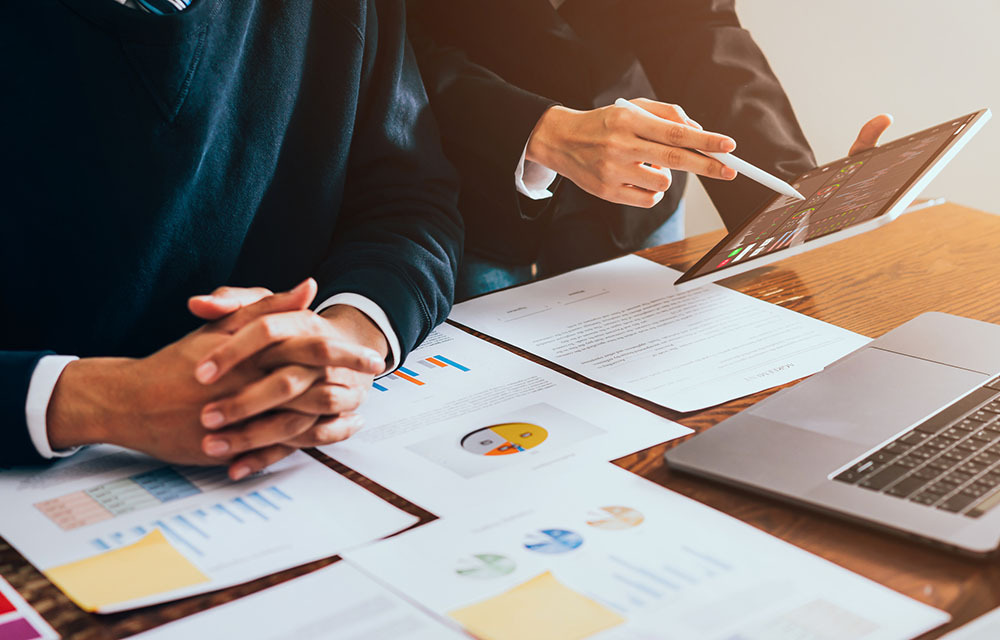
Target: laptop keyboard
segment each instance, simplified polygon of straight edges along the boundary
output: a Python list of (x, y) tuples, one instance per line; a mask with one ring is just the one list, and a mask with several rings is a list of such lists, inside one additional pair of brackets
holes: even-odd
[(1000, 378), (997, 378), (908, 431), (835, 476), (835, 480), (927, 506), (976, 518), (1000, 504)]

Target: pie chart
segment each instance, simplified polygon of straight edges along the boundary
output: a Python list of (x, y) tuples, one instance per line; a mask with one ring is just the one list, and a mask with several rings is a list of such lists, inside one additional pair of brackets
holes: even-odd
[(524, 452), (537, 446), (544, 442), (548, 436), (548, 432), (540, 426), (534, 424), (519, 422), (511, 422), (493, 425), (469, 433), (461, 439), (461, 447), (472, 454), (488, 456), (510, 455)]
[(632, 528), (638, 526), (644, 521), (644, 517), (642, 513), (629, 507), (619, 506), (606, 506), (589, 512), (588, 517), (587, 524), (593, 527), (604, 530), (619, 530)]
[(455, 572), (460, 576), (481, 579), (487, 579), (499, 577), (512, 573), (517, 565), (510, 559), (505, 556), (497, 554), (481, 553), (462, 558), (458, 562)]
[(527, 535), (524, 542), (524, 547), (529, 550), (547, 554), (562, 554), (573, 550), (583, 545), (583, 539), (578, 533), (563, 529), (541, 529)]

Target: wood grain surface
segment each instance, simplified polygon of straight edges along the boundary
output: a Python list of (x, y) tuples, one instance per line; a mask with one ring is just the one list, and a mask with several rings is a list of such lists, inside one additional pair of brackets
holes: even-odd
[[(874, 338), (926, 311), (940, 311), (991, 322), (1000, 322), (1000, 218), (950, 203), (908, 214), (884, 228), (721, 281), (721, 285)], [(922, 637), (931, 639), (1000, 605), (1000, 560), (975, 560), (705, 480), (670, 472), (662, 454), (678, 440), (619, 459), (616, 463), (655, 482), (722, 511), (789, 542), (909, 596), (951, 613), (953, 622)], [(282, 572), (238, 587), (136, 611), (105, 616), (83, 613), (0, 537), (0, 571), (65, 638), (96, 639), (121, 638), (258, 591), (332, 563), (335, 557)], [(692, 428), (699, 432), (775, 392), (776, 388), (699, 412), (680, 414), (586, 379), (512, 348), (527, 357)], [(724, 236), (720, 231), (640, 252), (642, 256), (684, 271)], [(435, 517), (318, 452), (315, 457), (401, 508), (420, 517), (422, 525)]]

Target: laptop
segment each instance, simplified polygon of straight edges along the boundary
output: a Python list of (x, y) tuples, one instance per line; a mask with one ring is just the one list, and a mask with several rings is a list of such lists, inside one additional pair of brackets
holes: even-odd
[(925, 313), (839, 360), (803, 382), (775, 394), (667, 452), (666, 460), (672, 468), (764, 493), (969, 554), (990, 555), (1000, 547), (1000, 326), (941, 313)]

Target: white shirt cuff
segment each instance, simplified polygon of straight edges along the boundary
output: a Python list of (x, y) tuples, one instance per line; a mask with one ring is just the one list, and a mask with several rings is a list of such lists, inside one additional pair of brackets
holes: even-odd
[(549, 188), (559, 174), (543, 165), (530, 161), (526, 159), (527, 143), (526, 144), (514, 173), (515, 188), (520, 193), (534, 200), (540, 200), (553, 197)]
[(316, 314), (331, 306), (340, 304), (353, 307), (365, 314), (379, 328), (386, 338), (389, 348), (389, 352), (386, 362), (386, 369), (382, 376), (387, 375), (396, 369), (400, 362), (401, 349), (398, 337), (391, 325), (387, 316), (380, 306), (366, 297), (352, 293), (341, 293), (330, 297), (316, 308)]
[(46, 459), (66, 457), (78, 451), (79, 447), (66, 450), (54, 451), (51, 447), (48, 436), (46, 419), (48, 406), (55, 387), (65, 367), (79, 358), (72, 356), (45, 356), (38, 361), (30, 381), (26, 401), (26, 417), (30, 438), (39, 454)]

